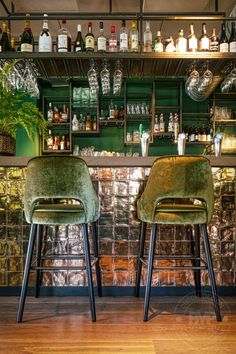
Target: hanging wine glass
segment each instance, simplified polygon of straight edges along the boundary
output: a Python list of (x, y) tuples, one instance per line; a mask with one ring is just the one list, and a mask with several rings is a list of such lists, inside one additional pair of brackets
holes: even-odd
[(102, 90), (103, 95), (109, 95), (110, 93), (110, 72), (108, 68), (108, 65), (106, 60), (104, 60), (103, 68), (101, 72), (100, 73), (101, 84)]
[(94, 60), (91, 60), (90, 64), (90, 68), (87, 74), (89, 85), (91, 92), (94, 94), (98, 92), (99, 88), (97, 76), (97, 72), (96, 72)]
[(116, 95), (120, 95), (121, 91), (122, 83), (123, 72), (122, 74), (121, 64), (119, 60), (116, 63), (116, 68), (113, 75), (113, 94)]

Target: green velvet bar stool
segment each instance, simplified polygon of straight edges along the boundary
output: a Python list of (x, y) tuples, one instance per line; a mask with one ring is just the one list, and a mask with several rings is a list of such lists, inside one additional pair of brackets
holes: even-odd
[[(176, 270), (183, 269), (184, 266), (161, 266), (153, 267), (154, 258), (158, 260), (163, 259), (173, 260), (180, 259), (192, 261), (192, 265), (185, 267), (185, 269), (190, 269), (198, 273), (198, 287), (200, 282), (199, 277), (201, 269), (208, 269), (214, 307), (217, 321), (221, 321), (221, 316), (214, 274), (210, 247), (207, 230), (207, 224), (211, 219), (213, 213), (214, 199), (213, 181), (211, 167), (209, 160), (202, 156), (167, 156), (156, 159), (152, 167), (144, 191), (137, 203), (137, 209), (138, 217), (141, 221), (141, 230), (139, 256), (138, 257), (136, 279), (136, 296), (139, 296), (141, 273), (143, 263), (147, 265), (147, 275), (144, 306), (144, 321), (148, 321), (148, 316), (153, 269), (167, 269)], [(196, 253), (200, 253), (197, 239), (195, 253), (189, 256), (179, 255), (172, 255), (162, 256), (155, 252), (155, 247), (157, 228), (157, 224), (188, 225), (194, 225), (195, 232), (194, 237), (198, 238), (198, 230), (200, 229), (203, 240), (206, 258), (206, 262)], [(151, 232), (149, 250), (147, 261), (144, 253), (144, 249), (147, 223), (151, 224)]]
[[(96, 223), (100, 214), (98, 197), (95, 191), (90, 177), (88, 168), (84, 160), (71, 156), (42, 156), (31, 159), (28, 163), (25, 186), (24, 203), (24, 211), (26, 220), (31, 226), (21, 292), (18, 310), (17, 322), (21, 322), (22, 320), (29, 277), (30, 269), (35, 269), (37, 273), (36, 280), (36, 294), (38, 291), (40, 272), (44, 270), (86, 270), (87, 274), (88, 288), (92, 321), (96, 321), (96, 316), (92, 275), (91, 262), (91, 257), (95, 265), (97, 282), (98, 296), (102, 295), (99, 261)], [(41, 256), (42, 234), (42, 225), (60, 225), (68, 224), (81, 225), (82, 229), (84, 255), (57, 255), (55, 259), (85, 259), (85, 266), (80, 267), (74, 266), (57, 266), (47, 267), (43, 263), (47, 256)], [(90, 254), (90, 247), (88, 231), (88, 224), (91, 224), (93, 245), (93, 255)], [(32, 263), (32, 259), (36, 236), (37, 240), (36, 255), (37, 261)]]

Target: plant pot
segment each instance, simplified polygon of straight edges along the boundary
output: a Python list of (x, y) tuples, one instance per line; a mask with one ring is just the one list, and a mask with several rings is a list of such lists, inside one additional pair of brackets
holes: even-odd
[(0, 132), (0, 155), (3, 156), (11, 156), (15, 155), (16, 151), (16, 141), (14, 138), (7, 134), (2, 132)]

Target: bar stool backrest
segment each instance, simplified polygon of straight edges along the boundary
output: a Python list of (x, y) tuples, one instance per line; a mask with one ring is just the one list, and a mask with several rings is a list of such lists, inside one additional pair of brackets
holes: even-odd
[(206, 158), (202, 156), (168, 156), (159, 158), (153, 163), (144, 192), (138, 202), (139, 218), (144, 221), (150, 222), (154, 222), (155, 210), (158, 204), (165, 199), (174, 198), (187, 199), (197, 199), (203, 202), (207, 213), (207, 221), (209, 222), (213, 214), (214, 200), (213, 180), (210, 161)]
[(32, 159), (28, 162), (24, 198), (24, 210), (26, 219), (28, 223), (32, 223), (32, 217), (35, 207), (40, 201), (50, 199), (73, 199), (82, 203), (85, 213), (86, 223), (93, 222), (97, 220), (99, 216), (99, 201), (91, 180), (88, 168), (83, 159), (71, 156), (41, 156)]

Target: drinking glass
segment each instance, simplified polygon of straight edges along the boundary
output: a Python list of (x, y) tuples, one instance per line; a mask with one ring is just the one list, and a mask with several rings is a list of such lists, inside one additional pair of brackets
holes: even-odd
[(213, 78), (213, 74), (208, 68), (201, 77), (198, 82), (198, 87), (197, 89), (199, 93), (203, 93), (207, 90), (209, 86), (212, 82)]
[(109, 95), (110, 91), (110, 71), (108, 70), (107, 63), (108, 62), (104, 61), (104, 65), (102, 71), (100, 73), (100, 77), (101, 81), (102, 91), (103, 95)]
[(120, 95), (121, 92), (122, 82), (123, 73), (122, 73), (120, 61), (118, 60), (116, 63), (116, 68), (113, 75), (113, 94), (116, 95)]

